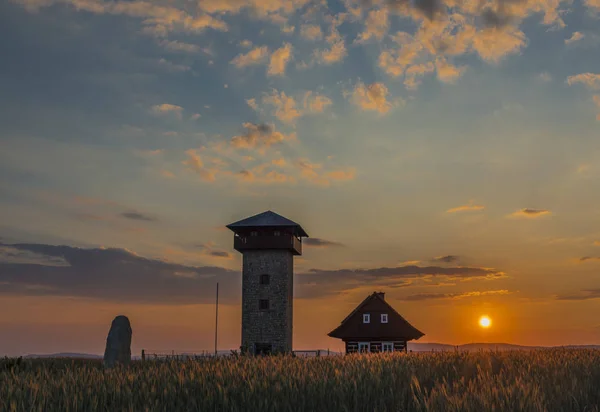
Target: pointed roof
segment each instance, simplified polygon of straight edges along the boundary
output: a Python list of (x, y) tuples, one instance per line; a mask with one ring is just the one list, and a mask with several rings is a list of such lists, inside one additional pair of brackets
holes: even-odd
[[(418, 339), (425, 334), (414, 327), (407, 321), (390, 305), (385, 300), (385, 294), (380, 292), (374, 292), (364, 300), (343, 320), (339, 326), (328, 334), (328, 336), (345, 340), (350, 339), (395, 339), (409, 340)], [(363, 323), (361, 315), (365, 313), (370, 313), (377, 316), (371, 316), (371, 322), (367, 324)], [(388, 323), (381, 323), (379, 314), (388, 313)]]
[(259, 214), (237, 221), (226, 226), (226, 227), (236, 233), (240, 229), (264, 228), (269, 227), (289, 228), (293, 229), (295, 234), (302, 237), (308, 237), (308, 235), (299, 224), (272, 211), (268, 210)]

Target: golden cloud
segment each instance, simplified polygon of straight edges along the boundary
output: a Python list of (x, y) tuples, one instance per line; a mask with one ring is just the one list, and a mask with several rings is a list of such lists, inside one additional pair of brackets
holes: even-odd
[(246, 53), (242, 53), (236, 56), (230, 63), (233, 64), (238, 68), (246, 67), (252, 65), (257, 65), (262, 63), (267, 60), (268, 54), (268, 48), (265, 46), (259, 46), (261, 47), (256, 47)]
[(549, 210), (541, 209), (536, 209), (524, 208), (517, 211), (516, 211), (509, 215), (510, 217), (525, 218), (537, 218), (545, 216), (551, 215), (551, 212)]
[(385, 84), (378, 82), (367, 85), (361, 82), (358, 82), (351, 94), (351, 100), (364, 111), (376, 111), (382, 114), (386, 113), (395, 105), (388, 100), (389, 91)]
[(467, 204), (469, 205), (463, 205), (449, 209), (445, 212), (449, 213), (453, 213), (469, 211), (481, 211), (485, 209), (485, 206), (481, 205)]
[(292, 58), (292, 52), (293, 46), (289, 43), (285, 43), (282, 47), (274, 51), (271, 56), (267, 72), (268, 76), (284, 75), (287, 64)]

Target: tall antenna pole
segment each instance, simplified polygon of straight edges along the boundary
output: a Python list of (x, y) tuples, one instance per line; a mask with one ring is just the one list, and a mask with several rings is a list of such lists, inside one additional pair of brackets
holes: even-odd
[(217, 281), (216, 292), (216, 309), (215, 328), (215, 339), (214, 346), (215, 358), (217, 355), (217, 348), (218, 328), (218, 309), (219, 289), (219, 284)]

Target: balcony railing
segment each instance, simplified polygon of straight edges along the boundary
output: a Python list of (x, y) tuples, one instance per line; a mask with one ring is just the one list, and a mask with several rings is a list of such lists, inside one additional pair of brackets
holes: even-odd
[(234, 248), (238, 251), (242, 252), (248, 250), (289, 249), (296, 255), (302, 255), (302, 244), (301, 239), (289, 234), (282, 234), (278, 236), (273, 235), (245, 236), (236, 235), (234, 238)]

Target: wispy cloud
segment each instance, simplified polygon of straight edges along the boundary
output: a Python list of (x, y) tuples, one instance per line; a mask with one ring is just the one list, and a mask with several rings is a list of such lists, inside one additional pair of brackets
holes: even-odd
[(600, 261), (600, 256), (596, 257), (597, 256), (584, 256), (579, 259), (580, 262), (596, 262)]
[(507, 295), (513, 293), (508, 290), (501, 289), (503, 290), (472, 291), (459, 293), (428, 293), (409, 295), (400, 299), (406, 301), (423, 301), (428, 300), (451, 299), (455, 300), (468, 298), (483, 297), (494, 295)]
[(326, 240), (321, 238), (309, 237), (310, 238), (306, 238), (303, 242), (304, 245), (310, 247), (323, 248), (336, 247), (340, 247), (344, 246), (343, 244), (338, 242)]
[(267, 74), (270, 76), (280, 76), (285, 74), (286, 67), (288, 63), (293, 57), (293, 46), (289, 43), (285, 43), (283, 46), (273, 52), (270, 58)]
[(448, 213), (468, 212), (471, 211), (481, 211), (485, 210), (485, 206), (471, 203), (470, 203), (466, 205), (463, 205), (451, 208), (446, 211)]
[(180, 118), (182, 117), (183, 107), (176, 105), (167, 103), (163, 103), (165, 104), (154, 105), (151, 109), (153, 113), (158, 115), (173, 114), (177, 117)]
[(518, 218), (537, 218), (551, 215), (551, 211), (543, 209), (538, 209), (524, 208), (519, 210), (518, 210), (510, 214), (509, 217)]
[(568, 45), (579, 41), (584, 39), (585, 37), (585, 35), (583, 33), (579, 32), (574, 32), (570, 38), (566, 39), (565, 40), (565, 44)]
[(128, 211), (130, 212), (125, 212), (121, 213), (121, 216), (128, 219), (133, 220), (150, 222), (154, 222), (158, 219), (155, 218), (142, 213), (133, 211)]
[(234, 65), (238, 68), (242, 68), (253, 65), (257, 65), (263, 63), (267, 60), (269, 53), (267, 46), (257, 46), (251, 50), (246, 53), (242, 53), (236, 56), (230, 63)]
[(460, 258), (459, 256), (453, 255), (445, 255), (443, 256), (439, 256), (432, 259), (433, 262), (454, 263), (457, 262)]
[(385, 84), (378, 82), (367, 85), (359, 81), (351, 92), (346, 92), (346, 96), (350, 96), (352, 102), (365, 111), (376, 111), (382, 114), (387, 113), (390, 109), (394, 107), (394, 103), (388, 99), (389, 95), (389, 91)]
[(277, 131), (274, 125), (262, 123), (263, 124), (256, 124), (248, 122), (243, 124), (245, 132), (242, 134), (232, 137), (231, 141), (231, 145), (236, 148), (244, 148), (249, 149), (263, 147), (267, 147), (285, 141), (295, 140), (296, 136), (295, 133), (287, 134)]
[(556, 298), (557, 300), (576, 301), (589, 300), (596, 299), (600, 298), (600, 289), (586, 289), (579, 292), (580, 293), (571, 294), (567, 294), (557, 295)]
[(586, 87), (591, 90), (600, 90), (600, 74), (591, 73), (587, 72), (567, 77), (567, 83), (570, 85), (578, 84), (582, 84)]
[[(140, 256), (126, 249), (108, 248), (94, 248), (90, 249), (42, 244), (10, 244), (3, 247), (18, 252), (29, 252), (51, 260), (47, 263), (9, 263), (0, 256), (0, 294), (9, 295), (31, 295), (74, 296), (121, 302), (180, 304), (204, 303), (211, 299), (213, 286), (218, 279), (230, 296), (234, 296), (238, 276), (238, 272), (219, 267), (209, 266), (189, 266)], [(52, 264), (52, 259), (60, 259), (65, 261), (60, 265)]]

